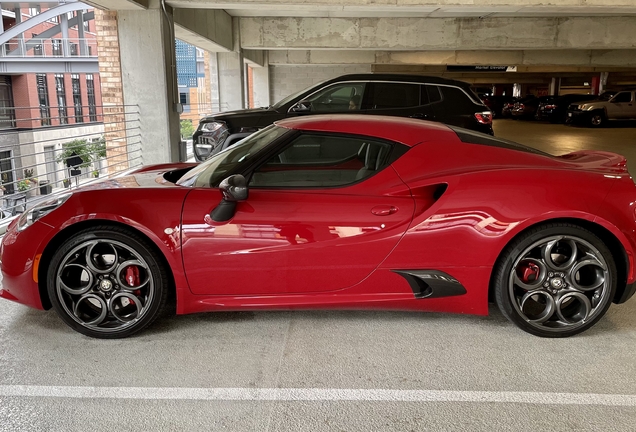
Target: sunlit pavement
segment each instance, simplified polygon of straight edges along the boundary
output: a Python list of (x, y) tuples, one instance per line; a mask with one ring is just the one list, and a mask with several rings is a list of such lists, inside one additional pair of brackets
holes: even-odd
[[(112, 341), (94, 340), (73, 332), (52, 312), (38, 312), (2, 299), (0, 308), (0, 430), (49, 431), (177, 430), (298, 431), (413, 431), (436, 430), (486, 431), (574, 431), (635, 430), (636, 416), (636, 299), (622, 306), (613, 305), (597, 326), (580, 336), (559, 340), (542, 339), (526, 334), (507, 322), (493, 306), (489, 317), (401, 312), (326, 311), (216, 313), (166, 318), (135, 338)], [(505, 120), (495, 122), (495, 134), (558, 154), (586, 148), (616, 151), (636, 161), (636, 129), (620, 128), (593, 130), (540, 123)], [(275, 393), (274, 389), (299, 389)]]

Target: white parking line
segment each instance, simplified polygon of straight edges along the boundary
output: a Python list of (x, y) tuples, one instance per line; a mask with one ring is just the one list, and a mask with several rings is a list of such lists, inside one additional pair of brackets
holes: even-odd
[(521, 392), (421, 390), (301, 388), (173, 388), (151, 387), (113, 387), (0, 385), (0, 397), (36, 397), (55, 398), (112, 399), (214, 401), (357, 401), (406, 402), (461, 402), (484, 403), (516, 403), (550, 405), (592, 405), (615, 406), (636, 406), (636, 395), (576, 393)]

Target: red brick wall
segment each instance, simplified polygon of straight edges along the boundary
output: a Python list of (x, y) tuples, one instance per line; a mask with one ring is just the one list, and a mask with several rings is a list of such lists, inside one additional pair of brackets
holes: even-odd
[[(41, 123), (36, 78), (36, 74), (12, 75), (12, 87), (14, 103), (16, 110), (16, 128), (36, 128), (41, 127)], [(51, 127), (60, 125), (57, 97), (55, 78), (55, 74), (49, 73), (47, 77), (48, 100), (51, 119)], [(76, 124), (73, 98), (71, 74), (64, 74), (66, 109), (68, 119), (67, 124)], [(83, 123), (90, 123), (88, 104), (88, 96), (86, 74), (79, 74)], [(99, 73), (93, 73), (95, 92), (95, 99), (97, 118), (98, 123), (103, 121), (103, 114)]]
[(12, 77), (12, 88), (15, 108), (16, 124), (17, 128), (31, 128), (40, 126), (40, 116), (35, 74), (26, 74)]

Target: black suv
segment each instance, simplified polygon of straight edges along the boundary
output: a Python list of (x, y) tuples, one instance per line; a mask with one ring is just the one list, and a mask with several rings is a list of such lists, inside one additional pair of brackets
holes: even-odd
[(307, 114), (348, 113), (383, 115), (406, 117), (437, 121), (493, 135), (491, 112), (465, 82), (425, 76), (384, 74), (357, 74), (341, 76), (321, 83), (285, 98), (279, 102), (267, 108), (243, 110), (214, 114), (201, 119), (197, 131), (193, 134), (194, 152), (197, 160), (202, 161), (235, 143), (254, 132), (280, 119)]

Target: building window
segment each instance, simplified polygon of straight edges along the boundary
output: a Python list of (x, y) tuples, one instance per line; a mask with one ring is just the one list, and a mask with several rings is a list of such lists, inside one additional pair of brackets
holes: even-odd
[(63, 55), (62, 48), (62, 40), (60, 39), (52, 39), (52, 52), (53, 56), (61, 56)]
[(41, 126), (47, 126), (51, 124), (50, 113), (50, 109), (46, 76), (45, 74), (36, 74), (37, 94), (38, 92), (39, 105), (41, 121)]
[(93, 74), (87, 74), (86, 76), (87, 86), (88, 106), (90, 121), (95, 122), (97, 121), (95, 93), (94, 80)]
[(15, 192), (14, 185), (15, 185), (14, 181), (13, 170), (12, 153), (10, 150), (0, 152), (0, 179), (1, 183), (5, 189), (4, 193), (7, 195), (11, 195)]
[(62, 124), (68, 124), (68, 120), (66, 102), (66, 98), (64, 80), (64, 74), (55, 74), (56, 91), (57, 103), (58, 107), (59, 123)]
[(183, 108), (183, 112), (185, 113), (189, 113), (191, 109), (190, 102), (190, 94), (181, 92), (180, 95), (180, 102)]
[(4, 129), (15, 128), (15, 114), (13, 104), (11, 82), (11, 78), (8, 76), (0, 76), (0, 130)]
[(80, 79), (78, 74), (72, 74), (71, 77), (72, 81), (73, 101), (75, 113), (75, 123), (83, 123), (83, 117), (81, 97)]
[(40, 5), (36, 5), (32, 7), (29, 7), (29, 15), (32, 17), (39, 14), (41, 10)]

